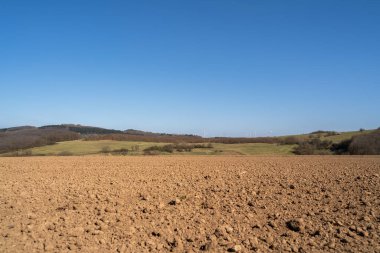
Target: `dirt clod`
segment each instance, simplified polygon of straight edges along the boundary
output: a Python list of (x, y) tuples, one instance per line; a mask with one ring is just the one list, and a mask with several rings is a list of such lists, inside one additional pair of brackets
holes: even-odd
[(298, 232), (302, 232), (304, 230), (305, 226), (304, 220), (302, 219), (293, 219), (295, 220), (290, 220), (286, 222), (286, 224), (287, 228), (288, 228), (293, 231)]

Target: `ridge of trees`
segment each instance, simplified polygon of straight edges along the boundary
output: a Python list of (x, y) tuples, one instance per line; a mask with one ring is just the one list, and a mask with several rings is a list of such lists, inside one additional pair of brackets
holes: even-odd
[(328, 140), (322, 140), (318, 138), (314, 138), (306, 140), (301, 140), (298, 144), (298, 146), (294, 149), (294, 153), (300, 155), (321, 155), (326, 154), (349, 155), (380, 155), (380, 128), (372, 132), (354, 136), (349, 139), (342, 140), (338, 143), (334, 143)]
[(0, 153), (4, 153), (14, 151), (35, 147), (49, 145), (53, 144), (57, 142), (64, 141), (75, 140), (80, 138), (80, 134), (70, 131), (66, 129), (47, 129), (29, 128), (27, 129), (18, 130), (12, 131), (5, 131), (0, 133)]

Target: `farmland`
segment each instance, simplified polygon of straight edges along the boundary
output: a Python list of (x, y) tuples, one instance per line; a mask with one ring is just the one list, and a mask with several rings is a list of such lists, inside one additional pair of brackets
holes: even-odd
[(0, 252), (174, 252), (380, 252), (380, 156), (351, 157), (347, 156), (208, 156), (90, 156), (0, 158)]
[[(365, 130), (346, 132), (324, 131), (317, 131), (307, 134), (270, 137), (256, 137), (252, 138), (236, 137), (217, 137), (205, 138), (194, 135), (183, 135), (147, 132), (129, 129), (125, 131), (95, 127), (67, 124), (60, 125), (49, 125), (40, 127), (26, 126), (0, 129), (0, 156), (56, 156), (105, 154), (120, 155), (131, 155), (156, 154), (195, 155), (286, 155), (301, 154), (305, 155), (336, 154), (380, 154), (380, 150), (375, 140), (380, 138), (380, 130)], [(352, 140), (357, 138), (356, 144), (351, 144)], [(177, 148), (180, 146), (188, 148)], [(168, 145), (172, 147), (163, 147)]]
[[(81, 155), (96, 154), (101, 152), (103, 148), (107, 148), (110, 150), (115, 150), (124, 148), (130, 150), (135, 146), (138, 146), (138, 151), (129, 153), (137, 155), (142, 154), (144, 149), (153, 146), (162, 146), (169, 143), (140, 142), (126, 141), (110, 141), (106, 140), (94, 141), (87, 141), (77, 140), (75, 141), (70, 141), (62, 142), (52, 145), (43, 146), (30, 149), (33, 155), (59, 155), (66, 151), (73, 155)], [(177, 152), (173, 154), (208, 155), (219, 155), (223, 154), (246, 155), (266, 155), (270, 154), (285, 155), (290, 155), (294, 145), (282, 145), (262, 143), (227, 144), (219, 143), (213, 143), (212, 148), (206, 149), (194, 149), (190, 152)]]
[[(159, 142), (131, 141), (99, 140), (86, 141), (82, 140), (74, 140), (70, 141), (59, 142), (53, 145), (48, 145), (29, 149), (32, 155), (59, 155), (63, 154), (78, 155), (88, 155), (101, 153), (103, 149), (113, 150), (124, 149), (131, 151), (135, 146), (139, 149), (128, 153), (132, 155), (139, 155), (144, 154), (144, 149), (154, 146), (163, 146), (171, 143)], [(170, 154), (184, 155), (293, 155), (292, 152), (297, 145), (281, 145), (278, 143), (236, 143), (232, 144), (218, 143), (212, 143), (212, 148), (204, 149), (194, 149), (189, 152), (175, 152)], [(301, 140), (313, 138), (317, 138), (335, 143), (352, 138), (352, 137), (373, 132), (373, 130), (367, 130), (362, 132), (358, 131), (344, 132), (335, 135), (317, 134), (291, 135)], [(286, 138), (286, 136), (280, 137), (279, 140)]]

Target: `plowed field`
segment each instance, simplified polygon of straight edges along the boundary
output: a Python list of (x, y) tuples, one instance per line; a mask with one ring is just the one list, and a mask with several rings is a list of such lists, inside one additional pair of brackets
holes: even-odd
[(288, 157), (178, 156), (137, 157), (88, 156), (84, 157), (54, 157), (0, 158), (0, 252), (170, 252), (380, 252), (380, 157), (346, 157), (342, 156)]

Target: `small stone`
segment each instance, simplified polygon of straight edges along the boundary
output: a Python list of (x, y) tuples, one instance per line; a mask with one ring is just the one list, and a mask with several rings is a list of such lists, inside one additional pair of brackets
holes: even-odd
[(258, 244), (258, 238), (254, 236), (254, 238), (253, 236), (250, 240), (250, 242), (253, 246), (257, 246)]
[(292, 244), (291, 249), (293, 252), (299, 252), (299, 250), (297, 246), (293, 245)]
[(177, 199), (172, 200), (167, 204), (171, 205), (176, 205), (180, 204), (181, 200), (179, 198), (175, 198)]
[(209, 251), (211, 248), (211, 242), (206, 242), (208, 243), (203, 244), (200, 248), (201, 251)]
[(231, 252), (240, 252), (242, 250), (242, 246), (238, 245), (234, 245), (233, 247), (227, 249), (229, 250), (226, 251)]
[(287, 222), (286, 223), (287, 228), (288, 228), (293, 231), (296, 232), (302, 232), (304, 230), (305, 226), (303, 219), (294, 219), (296, 220), (291, 220)]
[(140, 199), (144, 201), (149, 201), (150, 200), (150, 196), (149, 195), (141, 194), (140, 195)]
[(99, 230), (93, 230), (91, 234), (94, 235), (98, 235), (102, 233), (105, 233)]
[(223, 237), (224, 235), (223, 229), (219, 228), (215, 229), (214, 235), (217, 237)]
[(117, 249), (117, 252), (121, 253), (125, 253), (126, 251), (126, 245), (123, 244), (122, 246)]
[(274, 240), (272, 236), (268, 236), (265, 240), (268, 244), (272, 244)]
[(331, 242), (327, 245), (330, 249), (334, 249), (335, 247), (335, 242)]
[(368, 216), (364, 216), (362, 219), (365, 221), (369, 222), (370, 220), (371, 222), (371, 218)]
[(33, 229), (35, 227), (31, 224), (28, 224), (30, 225), (26, 225), (28, 226), (26, 227), (28, 232), (30, 233)]
[(158, 232), (154, 231), (153, 230), (152, 235), (156, 237), (160, 237), (162, 235)]
[(347, 235), (353, 238), (355, 237), (355, 233), (354, 233), (351, 231), (347, 231)]
[(270, 227), (275, 228), (276, 228), (276, 224), (272, 221), (269, 221), (268, 224)]
[(233, 232), (233, 228), (231, 226), (227, 225), (224, 226), (224, 227), (227, 233), (232, 233)]

